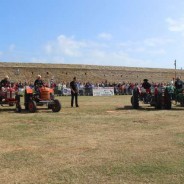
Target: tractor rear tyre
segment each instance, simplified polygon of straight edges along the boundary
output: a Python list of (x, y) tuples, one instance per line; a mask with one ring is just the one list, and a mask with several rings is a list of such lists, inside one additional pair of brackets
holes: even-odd
[(155, 95), (155, 109), (161, 109), (162, 107), (162, 93), (159, 93)]
[(53, 112), (59, 112), (61, 109), (61, 104), (59, 100), (55, 99), (54, 101), (54, 105), (53, 103), (51, 107)]
[(28, 108), (29, 112), (34, 113), (36, 112), (36, 102), (32, 100), (31, 99), (28, 103)]
[(131, 98), (131, 102), (132, 106), (134, 109), (138, 109), (139, 105), (139, 94), (138, 89), (136, 86), (133, 91), (133, 96)]
[(169, 109), (167, 110), (171, 109), (172, 104), (171, 99), (171, 97), (169, 93), (167, 88), (166, 87), (164, 94), (164, 105), (165, 109)]

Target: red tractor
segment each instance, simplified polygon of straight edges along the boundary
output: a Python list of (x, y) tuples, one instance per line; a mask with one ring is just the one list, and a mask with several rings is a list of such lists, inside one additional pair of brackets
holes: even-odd
[(131, 103), (133, 108), (135, 109), (139, 108), (139, 101), (141, 101), (145, 104), (150, 104), (151, 106), (155, 106), (155, 109), (171, 109), (171, 95), (170, 95), (168, 87), (159, 86), (153, 87), (153, 86), (149, 89), (139, 88), (137, 85), (135, 88), (134, 86), (133, 93), (131, 99)]
[(14, 106), (14, 105), (16, 106), (15, 110), (17, 111), (15, 112), (21, 112), (22, 109), (20, 103), (20, 97), (18, 89), (15, 87), (1, 87), (0, 90), (0, 105), (3, 106)]
[(26, 86), (25, 90), (24, 101), (25, 109), (28, 110), (33, 113), (36, 112), (37, 108), (37, 106), (41, 106), (45, 105), (49, 108), (47, 109), (52, 109), (53, 112), (59, 112), (61, 109), (61, 104), (59, 100), (55, 99), (54, 98), (54, 92), (52, 88), (44, 87), (40, 87), (36, 90), (28, 86)]

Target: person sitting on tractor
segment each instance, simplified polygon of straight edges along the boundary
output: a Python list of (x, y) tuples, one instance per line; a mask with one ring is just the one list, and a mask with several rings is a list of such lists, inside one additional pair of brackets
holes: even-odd
[(151, 85), (148, 81), (148, 79), (144, 79), (142, 85), (143, 88), (147, 90), (149, 90), (151, 86)]
[(39, 88), (45, 85), (44, 84), (44, 83), (42, 79), (41, 80), (41, 75), (38, 75), (37, 78), (34, 83), (34, 86), (36, 94), (39, 95), (40, 98), (40, 93)]
[(42, 79), (41, 80), (41, 75), (38, 75), (37, 78), (34, 83), (35, 88), (38, 88), (44, 86), (44, 83)]
[(175, 83), (176, 90), (177, 89), (182, 89), (183, 88), (183, 84), (184, 84), (182, 80), (178, 77), (177, 76)]
[(5, 87), (9, 87), (10, 85), (10, 83), (8, 75), (6, 75), (4, 79), (1, 80), (0, 84), (0, 88)]
[(142, 95), (144, 103), (149, 103), (150, 99), (151, 90), (150, 89), (151, 85), (148, 81), (148, 79), (144, 79), (142, 85), (142, 86), (146, 91), (147, 92), (142, 94)]

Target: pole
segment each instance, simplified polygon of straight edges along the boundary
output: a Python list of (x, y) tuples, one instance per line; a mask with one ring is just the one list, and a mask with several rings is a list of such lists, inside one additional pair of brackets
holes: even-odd
[(176, 79), (176, 60), (174, 61), (175, 69), (175, 81)]

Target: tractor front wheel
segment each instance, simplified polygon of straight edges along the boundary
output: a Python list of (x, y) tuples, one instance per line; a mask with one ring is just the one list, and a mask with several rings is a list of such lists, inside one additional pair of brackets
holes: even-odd
[(61, 104), (59, 100), (55, 99), (54, 101), (54, 105), (53, 103), (51, 107), (53, 112), (59, 112), (61, 109)]
[(31, 99), (28, 103), (28, 108), (29, 112), (34, 113), (36, 112), (36, 102), (32, 100)]

